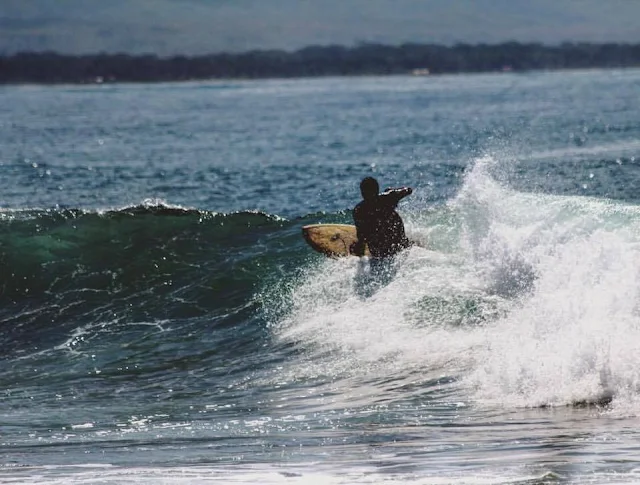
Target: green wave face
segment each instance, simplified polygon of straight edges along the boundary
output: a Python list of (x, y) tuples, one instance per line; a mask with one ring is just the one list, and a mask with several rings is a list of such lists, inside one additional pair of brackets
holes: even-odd
[(268, 278), (276, 278), (297, 260), (308, 254), (298, 233), (300, 224), (264, 214), (247, 212), (228, 214), (163, 207), (141, 207), (100, 213), (75, 210), (41, 211), (20, 211), (5, 213), (0, 221), (0, 300), (3, 304), (0, 315), (10, 332), (2, 334), (5, 340), (36, 341), (41, 333), (33, 330), (46, 329), (55, 334), (65, 328), (75, 328), (82, 323), (117, 318), (124, 321), (175, 319), (187, 319), (205, 316), (214, 325), (239, 322), (238, 310), (252, 305), (252, 296)]

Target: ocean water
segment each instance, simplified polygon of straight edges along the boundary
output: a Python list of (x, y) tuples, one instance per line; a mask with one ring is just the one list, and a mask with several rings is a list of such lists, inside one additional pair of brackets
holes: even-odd
[[(426, 77), (342, 78), (128, 85), (0, 87), (0, 477), (1, 483), (64, 484), (192, 484), (196, 483), (349, 484), (640, 483), (640, 70), (590, 71)], [(410, 237), (420, 243), (396, 258), (384, 282), (370, 281), (367, 260), (324, 258), (305, 245), (299, 228), (313, 222), (350, 222), (361, 177), (377, 176), (383, 186), (410, 185), (415, 192), (399, 206)]]

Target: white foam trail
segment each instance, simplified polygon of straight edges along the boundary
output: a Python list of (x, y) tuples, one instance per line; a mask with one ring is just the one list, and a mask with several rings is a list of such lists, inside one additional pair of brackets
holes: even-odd
[[(320, 372), (336, 376), (365, 375), (383, 365), (385, 373), (422, 367), (428, 362), (437, 369), (445, 363), (456, 359), (456, 355), (468, 347), (459, 340), (449, 338), (459, 330), (441, 327), (438, 321), (430, 320), (428, 315), (421, 315), (416, 305), (424, 295), (450, 289), (452, 285), (447, 285), (447, 269), (437, 255), (415, 247), (411, 251), (406, 266), (402, 267), (393, 281), (368, 298), (361, 298), (354, 286), (358, 271), (358, 262), (354, 260), (325, 261), (319, 271), (301, 284), (293, 296), (293, 308), (283, 327), (281, 336), (289, 340), (301, 341), (310, 349), (312, 356), (305, 367), (297, 371), (313, 374)], [(328, 354), (332, 357), (324, 362), (315, 359), (320, 354)], [(441, 340), (451, 341), (451, 345), (443, 347)], [(415, 292), (405, 287), (409, 281)], [(450, 279), (455, 280), (458, 274), (452, 274)]]

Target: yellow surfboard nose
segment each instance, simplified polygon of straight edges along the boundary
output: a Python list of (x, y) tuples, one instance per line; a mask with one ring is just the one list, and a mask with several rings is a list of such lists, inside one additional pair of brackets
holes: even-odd
[[(308, 244), (315, 250), (328, 256), (333, 257), (343, 257), (353, 255), (350, 249), (351, 245), (357, 241), (357, 233), (355, 225), (341, 224), (314, 224), (302, 227), (303, 236)], [(365, 255), (369, 255), (368, 250), (365, 248)]]

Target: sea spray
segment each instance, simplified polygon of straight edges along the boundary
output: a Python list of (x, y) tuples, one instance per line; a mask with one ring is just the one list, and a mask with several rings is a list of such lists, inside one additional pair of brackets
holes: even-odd
[[(514, 288), (522, 283), (522, 268), (513, 270), (511, 261), (521, 261), (526, 269), (527, 291), (521, 292), (504, 315), (484, 328), (485, 342), (477, 351), (475, 368), (466, 379), (476, 390), (475, 397), (482, 401), (509, 407), (571, 404), (578, 402), (600, 402), (604, 399), (637, 392), (640, 375), (639, 332), (638, 290), (640, 261), (640, 211), (634, 206), (603, 200), (520, 193), (497, 186), (488, 177), (485, 167), (480, 163), (471, 173), (461, 195), (454, 203), (466, 206), (473, 194), (472, 209), (477, 213), (490, 214), (484, 234), (470, 243), (476, 248), (483, 248), (477, 254), (483, 265), (494, 269), (485, 272), (491, 285), (495, 285), (496, 268), (508, 267)], [(482, 188), (493, 187), (488, 191), (471, 190), (474, 185)], [(467, 234), (478, 236), (471, 229)]]

